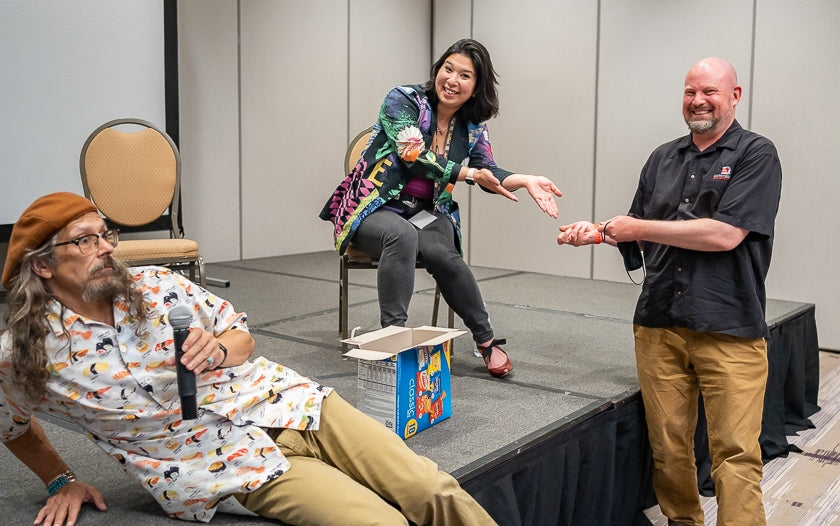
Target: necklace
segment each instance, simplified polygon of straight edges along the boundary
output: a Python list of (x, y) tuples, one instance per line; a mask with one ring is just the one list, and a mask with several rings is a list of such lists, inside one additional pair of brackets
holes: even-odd
[[(436, 134), (438, 135), (433, 136), (432, 145), (432, 149), (437, 155), (448, 156), (451, 138), (454, 126), (454, 118), (451, 118), (445, 130), (442, 130), (436, 126)], [(443, 138), (445, 134), (445, 139)]]
[(444, 136), (448, 132), (452, 132), (452, 126), (454, 122), (454, 118), (450, 117), (450, 118), (443, 127), (443, 129), (438, 125), (443, 123), (441, 122), (436, 122), (436, 133), (441, 136)]

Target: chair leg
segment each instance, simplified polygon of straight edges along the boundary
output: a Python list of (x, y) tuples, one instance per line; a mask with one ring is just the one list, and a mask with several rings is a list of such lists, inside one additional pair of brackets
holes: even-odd
[(438, 315), (440, 304), (440, 298), (441, 294), (439, 286), (436, 285), (434, 296), (434, 301), (432, 315), (432, 319), (431, 326), (437, 326), (438, 319)]
[[(434, 302), (432, 316), (432, 326), (437, 326), (439, 314), (441, 298), (441, 294), (439, 286), (436, 286), (434, 297)], [(447, 319), (448, 323), (447, 328), (454, 328), (454, 312), (452, 308), (447, 303), (448, 313)]]
[(349, 305), (348, 290), (349, 286), (348, 279), (348, 270), (346, 264), (345, 257), (340, 257), (339, 282), (339, 333), (342, 339), (346, 339), (348, 336), (348, 303)]
[[(454, 311), (452, 307), (447, 304), (448, 310), (448, 323), (447, 328), (455, 328), (454, 321)], [(450, 348), (449, 347), (451, 357), (454, 352), (455, 339), (453, 339), (449, 340)]]
[(197, 261), (199, 284), (203, 288), (207, 288), (207, 281), (205, 268), (205, 264), (202, 256), (199, 256)]

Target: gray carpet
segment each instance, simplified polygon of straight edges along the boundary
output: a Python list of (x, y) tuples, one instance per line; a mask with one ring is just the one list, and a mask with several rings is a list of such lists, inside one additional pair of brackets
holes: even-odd
[[(510, 378), (500, 380), (489, 377), (481, 360), (473, 355), (469, 334), (455, 339), (452, 373), (453, 416), (407, 440), (411, 449), (436, 461), (442, 469), (459, 476), (546, 427), (573, 420), (612, 400), (619, 400), (638, 390), (632, 344), (631, 318), (639, 288), (632, 285), (474, 267), (497, 337), (508, 338), (507, 350), (516, 369)], [(230, 288), (209, 288), (247, 313), (259, 354), (280, 362), (338, 390), (350, 403), (357, 403), (356, 362), (341, 357), (338, 330), (338, 258), (332, 251), (208, 265), (209, 276), (231, 281)], [(79, 434), (60, 426), (44, 423), (51, 438), (76, 473), (102, 490), (110, 509), (105, 514), (87, 507), (77, 525), (175, 525), (142, 488), (123, 474), (117, 465)], [(31, 524), (46, 495), (42, 483), (4, 448), (0, 448), (0, 464), (4, 472), (0, 489), (0, 523), (4, 525)], [(379, 329), (374, 270), (351, 270), (349, 327), (360, 326), (362, 332)], [(430, 323), (434, 282), (421, 270), (417, 272), (416, 293), (410, 311), (409, 327)], [(213, 524), (267, 524), (263, 520), (220, 512)], [(768, 321), (801, 307), (800, 303), (769, 301)]]

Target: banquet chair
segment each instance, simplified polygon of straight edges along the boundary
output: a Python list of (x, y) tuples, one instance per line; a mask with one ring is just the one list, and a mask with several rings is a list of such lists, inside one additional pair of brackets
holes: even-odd
[[(351, 242), (340, 259), (339, 280), (339, 332), (342, 339), (347, 339), (349, 335), (348, 324), (349, 296), (349, 285), (348, 270), (353, 269), (378, 269), (378, 260), (357, 248)], [(344, 171), (345, 175), (351, 172), (370, 139), (373, 128), (369, 127), (358, 134), (350, 143), (346, 151), (344, 162)], [(434, 301), (431, 322), (432, 327), (437, 325), (441, 296), (440, 288), (436, 285), (434, 293)], [(454, 328), (454, 312), (450, 306), (448, 312), (448, 327)], [(425, 268), (422, 261), (418, 259), (415, 265), (416, 270)]]
[(178, 272), (187, 272), (190, 280), (206, 287), (204, 264), (197, 242), (184, 238), (180, 223), (180, 192), (181, 162), (178, 150), (171, 137), (151, 123), (140, 119), (127, 118), (108, 121), (89, 135), (81, 151), (79, 164), (84, 193), (97, 207), (110, 225), (133, 232), (168, 231), (166, 237), (160, 236), (150, 239), (121, 239), (113, 255), (131, 266), (154, 265), (167, 266)]

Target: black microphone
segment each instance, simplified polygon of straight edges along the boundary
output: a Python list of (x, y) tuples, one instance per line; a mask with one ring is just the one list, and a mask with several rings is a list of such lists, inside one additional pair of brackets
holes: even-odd
[(189, 308), (185, 306), (177, 306), (170, 310), (168, 318), (173, 330), (175, 349), (176, 368), (178, 389), (182, 408), (182, 419), (187, 420), (197, 419), (196, 388), (195, 374), (186, 368), (181, 360), (183, 356), (182, 346), (189, 333), (189, 326), (193, 316)]

